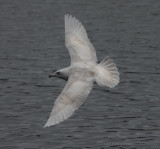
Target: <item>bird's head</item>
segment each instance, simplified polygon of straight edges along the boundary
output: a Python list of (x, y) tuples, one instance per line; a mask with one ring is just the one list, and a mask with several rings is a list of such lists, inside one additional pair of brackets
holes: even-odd
[(49, 78), (54, 77), (60, 77), (61, 76), (61, 72), (59, 71), (55, 71), (57, 72), (54, 72), (50, 74), (49, 73)]
[(54, 72), (50, 74), (49, 73), (49, 78), (54, 77), (60, 78), (66, 80), (68, 80), (68, 76), (66, 76), (66, 75), (63, 71), (59, 70), (55, 72)]

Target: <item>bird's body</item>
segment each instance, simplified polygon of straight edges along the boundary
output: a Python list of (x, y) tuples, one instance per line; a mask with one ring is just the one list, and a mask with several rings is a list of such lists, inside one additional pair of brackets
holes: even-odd
[(83, 76), (81, 77), (86, 76), (86, 77), (89, 76), (91, 77), (92, 75), (93, 79), (96, 73), (96, 65), (94, 64), (86, 63), (82, 64), (84, 63), (77, 63), (75, 64), (74, 64), (68, 67), (61, 70), (61, 72), (63, 72), (68, 78), (71, 73), (72, 75), (72, 72), (77, 72), (78, 73), (79, 72), (82, 76), (81, 72), (83, 72)]
[(119, 75), (117, 67), (109, 57), (106, 57), (101, 63), (97, 64), (97, 61), (96, 52), (94, 48), (90, 42), (87, 36), (87, 34), (82, 24), (75, 18), (70, 15), (65, 15), (65, 44), (69, 52), (71, 59), (71, 64), (68, 68), (61, 69), (50, 75), (50, 77), (57, 77), (66, 80), (67, 82), (62, 92), (58, 97), (54, 104), (54, 106), (51, 113), (49, 118), (45, 126), (43, 127), (54, 125), (59, 123), (70, 117), (73, 113), (73, 112), (79, 108), (89, 94), (93, 86), (94, 82), (102, 86), (107, 86), (112, 88), (113, 87), (119, 83)]

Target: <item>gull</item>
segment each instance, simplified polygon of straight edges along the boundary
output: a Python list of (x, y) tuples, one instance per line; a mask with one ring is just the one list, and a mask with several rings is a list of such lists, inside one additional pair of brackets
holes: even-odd
[(93, 87), (94, 83), (96, 83), (101, 86), (106, 86), (112, 88), (116, 86), (119, 82), (119, 73), (117, 68), (113, 60), (106, 56), (98, 65), (97, 58), (95, 49), (88, 38), (87, 34), (83, 25), (74, 17), (66, 13), (65, 18), (65, 45), (69, 52), (71, 60), (71, 64), (68, 68), (61, 69), (49, 75), (49, 77), (57, 77), (67, 81), (67, 82), (63, 90), (56, 100), (53, 107), (48, 120), (44, 127), (48, 127), (59, 123), (70, 117), (74, 112), (76, 110), (80, 107), (86, 98), (90, 93), (90, 92)]

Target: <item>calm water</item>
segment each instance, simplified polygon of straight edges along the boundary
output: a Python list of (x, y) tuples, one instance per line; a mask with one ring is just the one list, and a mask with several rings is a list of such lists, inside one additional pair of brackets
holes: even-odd
[[(160, 0), (100, 0), (88, 0), (87, 2), (84, 0), (77, 1), (73, 0), (64, 1), (42, 0), (13, 0), (1, 0), (0, 3), (0, 100), (0, 149), (81, 149), (94, 149), (101, 149), (109, 147), (115, 149), (151, 149), (158, 148), (157, 142), (160, 146), (160, 39)], [(115, 88), (103, 88), (95, 85), (90, 95), (78, 111), (76, 111), (72, 117), (60, 124), (44, 129), (43, 127), (47, 120), (51, 110), (54, 101), (60, 93), (66, 83), (62, 80), (56, 79), (49, 79), (48, 74), (53, 71), (68, 66), (70, 63), (69, 55), (64, 45), (64, 14), (68, 12), (82, 21), (95, 48), (96, 48), (99, 61), (107, 55), (113, 59), (120, 71), (121, 83)]]

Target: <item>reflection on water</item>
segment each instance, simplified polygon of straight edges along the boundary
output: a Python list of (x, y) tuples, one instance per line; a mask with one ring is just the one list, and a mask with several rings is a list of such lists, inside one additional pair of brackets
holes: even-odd
[[(153, 2), (148, 0), (134, 1), (83, 1), (85, 0), (77, 1), (70, 0), (66, 2), (62, 1), (37, 1), (11, 1), (8, 0), (0, 2), (0, 53), (0, 93), (1, 97), (0, 104), (0, 148), (7, 149), (28, 149), (45, 148), (50, 149), (62, 148), (66, 149), (73, 148), (103, 148), (109, 146), (113, 148), (125, 148), (124, 143), (130, 143), (127, 148), (156, 148), (154, 142), (158, 142), (160, 134), (159, 125), (160, 127), (160, 108), (160, 94), (159, 90), (160, 86), (160, 67), (159, 63), (160, 55), (159, 30), (160, 18), (159, 9), (160, 1)], [(99, 60), (103, 59), (105, 55), (110, 56), (118, 66), (120, 73), (121, 81), (118, 87), (112, 89), (99, 87), (96, 84), (91, 94), (79, 110), (75, 112), (71, 118), (58, 125), (44, 129), (43, 127), (46, 122), (52, 108), (53, 102), (60, 93), (66, 83), (62, 80), (56, 79), (49, 79), (48, 75), (52, 70), (56, 70), (65, 67), (70, 64), (69, 55), (64, 45), (64, 13), (70, 13), (82, 21), (89, 34), (88, 35), (96, 49)], [(134, 142), (150, 142), (150, 145), (138, 145)], [(117, 143), (123, 143), (122, 147)]]

